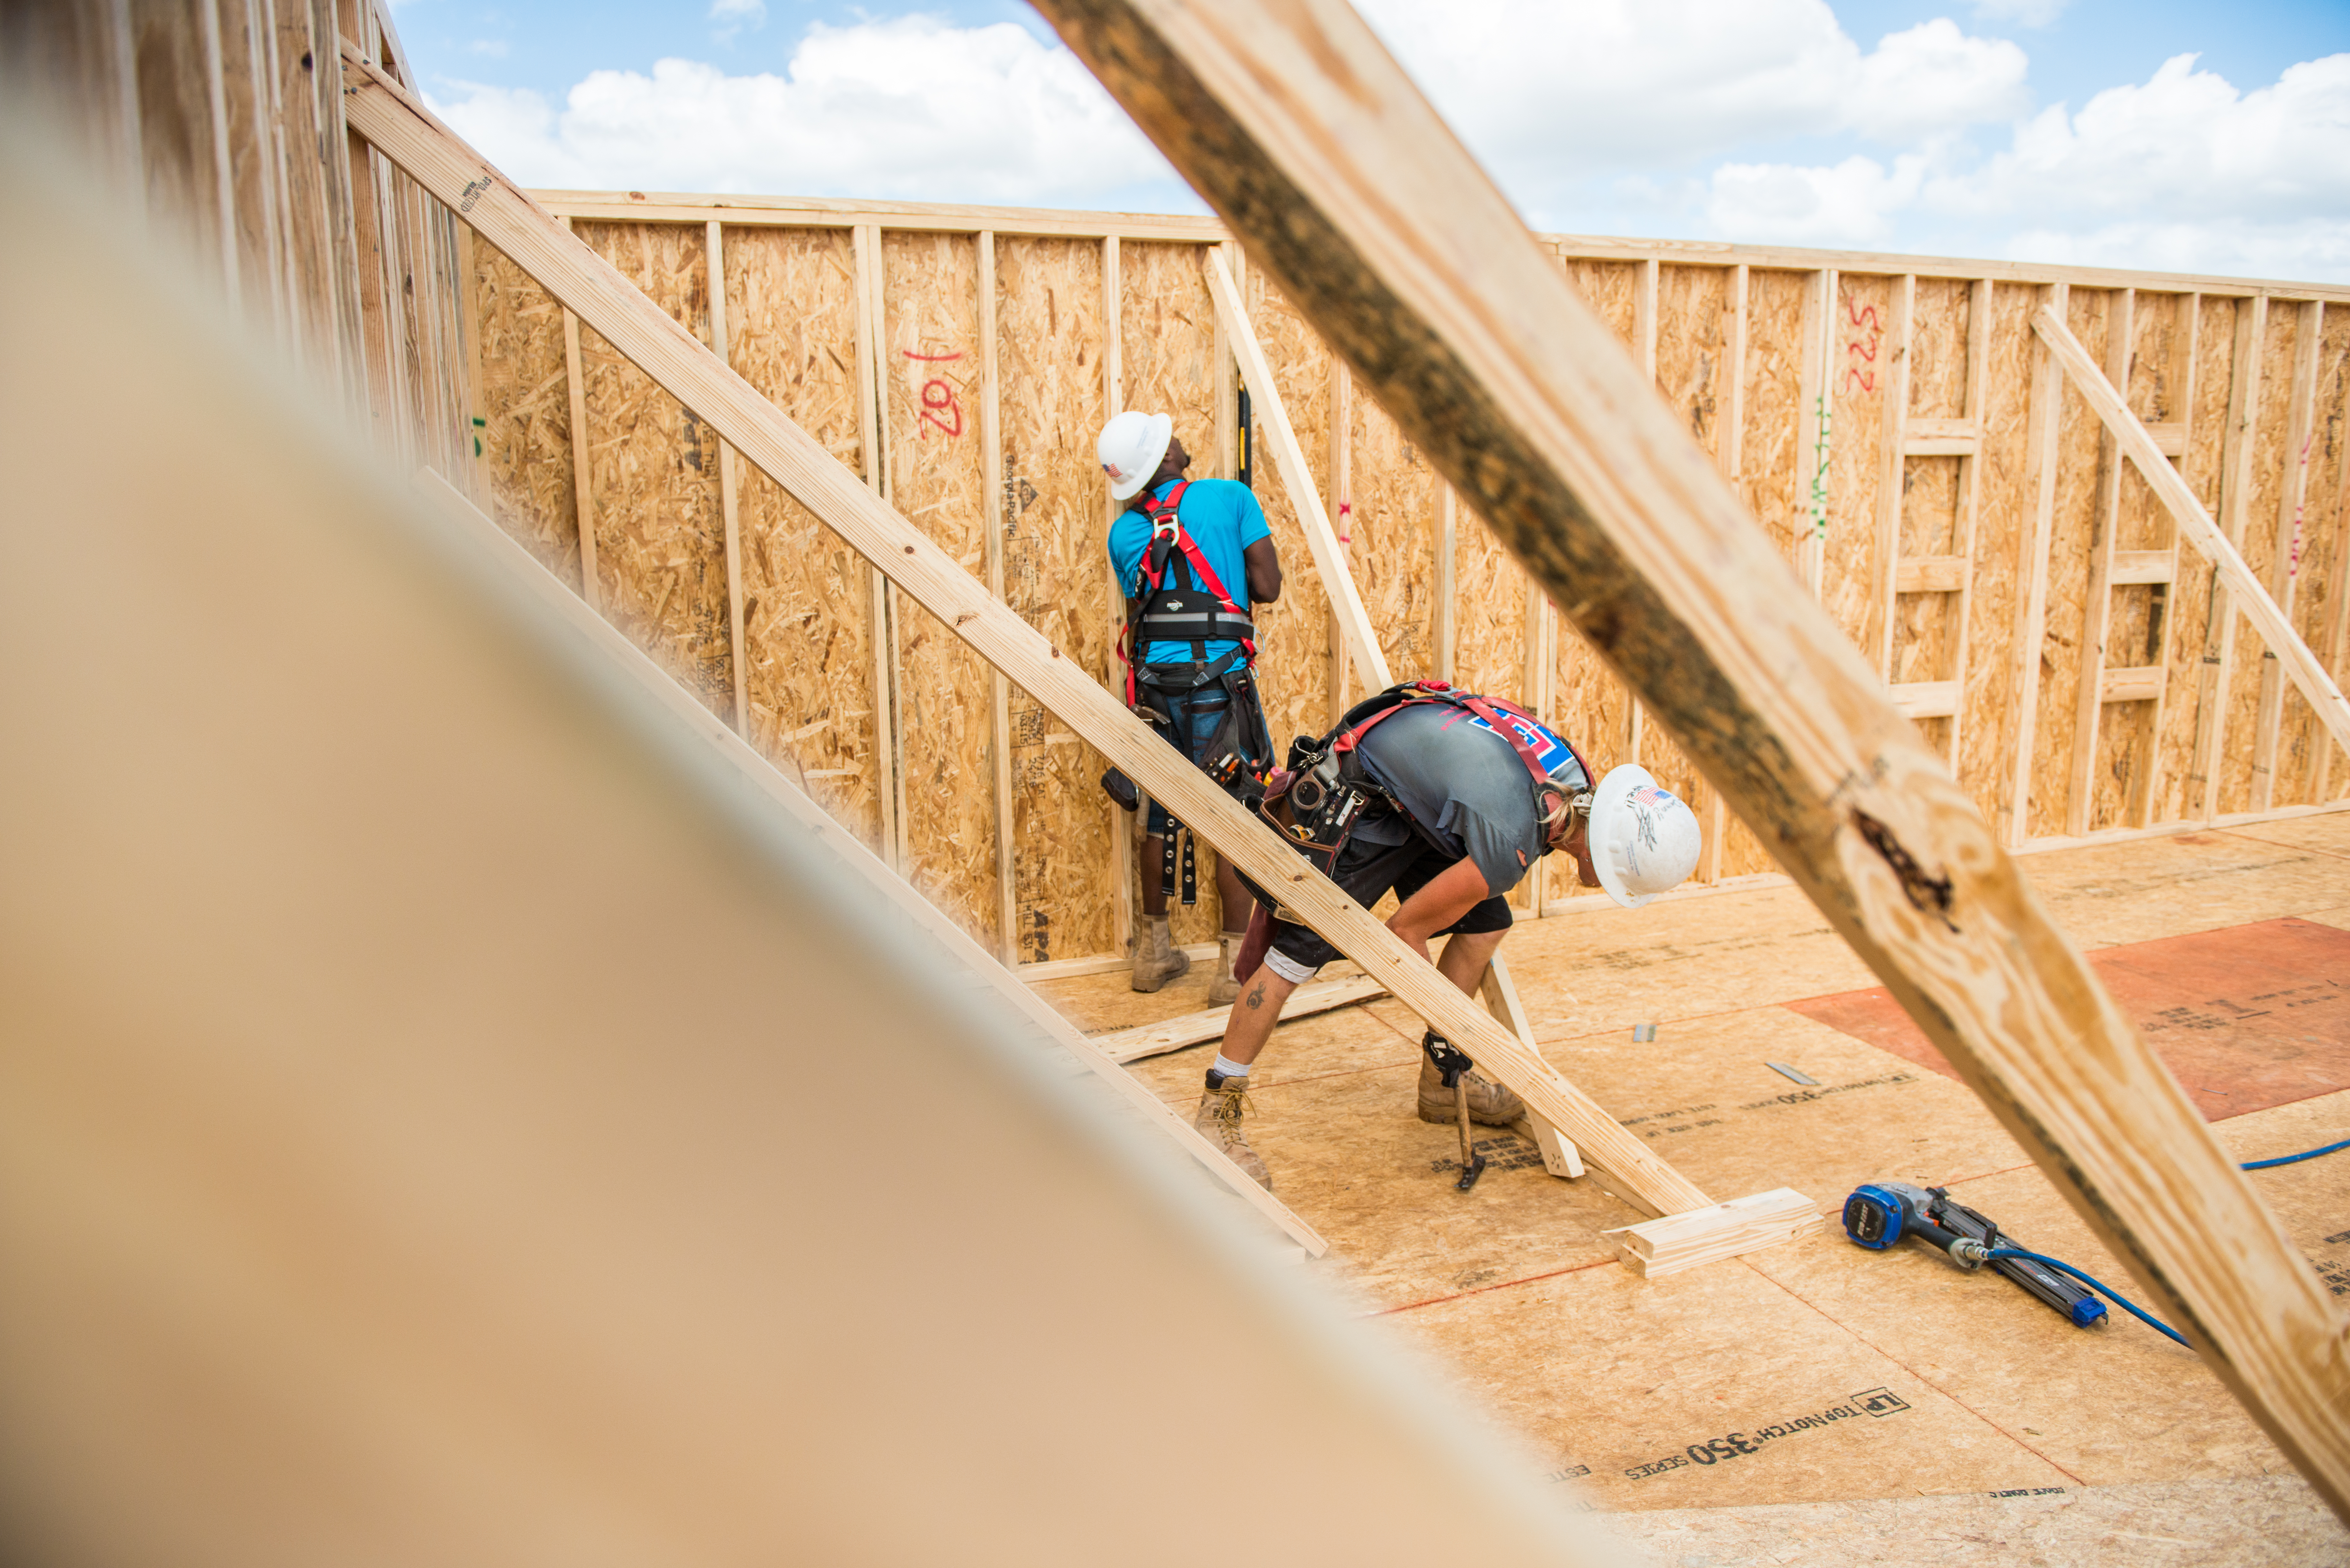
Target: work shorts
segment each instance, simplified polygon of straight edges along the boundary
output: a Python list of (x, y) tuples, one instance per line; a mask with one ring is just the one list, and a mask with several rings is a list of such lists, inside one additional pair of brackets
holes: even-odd
[[(1197, 767), (1214, 761), (1215, 741), (1225, 723), (1228, 709), (1223, 705), (1191, 713), (1190, 734), (1180, 736), (1180, 700), (1145, 686), (1140, 699), (1161, 713), (1166, 721), (1153, 726), (1162, 737), (1178, 748)], [(1243, 685), (1242, 700), (1247, 704), (1233, 730), (1233, 744), (1259, 771), (1267, 765), (1266, 746), (1248, 744), (1251, 737), (1263, 735), (1265, 727), (1253, 679)], [(1145, 833), (1157, 837), (1170, 835), (1179, 826), (1155, 797), (1149, 800)], [(1208, 693), (1212, 699), (1223, 694), (1211, 687)]]
[[(1415, 834), (1404, 845), (1393, 846), (1353, 839), (1341, 850), (1331, 877), (1337, 886), (1367, 910), (1391, 889), (1400, 901), (1409, 898), (1458, 861)], [(1265, 962), (1276, 973), (1296, 984), (1310, 979), (1320, 967), (1342, 956), (1340, 951), (1305, 926), (1277, 919)], [(1497, 894), (1480, 902), (1438, 935), (1473, 934), (1508, 930), (1514, 921), (1507, 899)]]

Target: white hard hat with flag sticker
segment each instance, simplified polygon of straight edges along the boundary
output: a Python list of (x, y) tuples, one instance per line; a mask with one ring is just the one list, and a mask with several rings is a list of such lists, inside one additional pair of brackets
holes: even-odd
[(1619, 906), (1636, 909), (1687, 878), (1696, 867), (1701, 850), (1701, 832), (1692, 811), (1642, 767), (1628, 764), (1616, 767), (1600, 783), (1593, 797), (1588, 822), (1588, 844), (1594, 866), (1604, 889)]

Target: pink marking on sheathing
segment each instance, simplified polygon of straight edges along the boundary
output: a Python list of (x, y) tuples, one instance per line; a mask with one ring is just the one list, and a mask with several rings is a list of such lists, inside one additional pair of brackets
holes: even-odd
[(909, 349), (902, 351), (905, 357), (910, 359), (926, 362), (946, 362), (959, 359), (964, 356), (960, 352), (940, 355), (926, 355)]
[(2306, 472), (2310, 448), (2314, 432), (2305, 440), (2300, 456), (2299, 464), (2302, 471), (2300, 481), (2300, 493), (2296, 504), (2289, 556), (2288, 581), (2296, 580), (2302, 555), (2303, 510), (2306, 495)]

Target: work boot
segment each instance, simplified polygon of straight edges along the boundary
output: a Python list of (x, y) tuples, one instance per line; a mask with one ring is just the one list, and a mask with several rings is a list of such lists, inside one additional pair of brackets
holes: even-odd
[(1209, 989), (1208, 1001), (1211, 1007), (1228, 1005), (1237, 1000), (1241, 992), (1241, 984), (1234, 976), (1235, 961), (1245, 937), (1245, 932), (1220, 932), (1220, 946), (1216, 972)]
[(1170, 981), (1189, 971), (1190, 957), (1171, 943), (1167, 917), (1148, 917), (1146, 926), (1135, 935), (1131, 964), (1131, 990), (1139, 992), (1155, 992)]
[[(1471, 1122), (1503, 1127), (1528, 1115), (1523, 1100), (1511, 1090), (1482, 1076), (1471, 1067), (1465, 1075)], [(1424, 1122), (1454, 1125), (1458, 1116), (1455, 1090), (1443, 1085), (1442, 1075), (1433, 1059), (1425, 1054), (1418, 1084), (1418, 1115)]]
[(1206, 1075), (1206, 1088), (1193, 1123), (1196, 1129), (1241, 1169), (1270, 1192), (1273, 1187), (1267, 1167), (1248, 1144), (1243, 1126), (1243, 1112), (1249, 1107), (1246, 1075), (1228, 1078), (1211, 1069)]

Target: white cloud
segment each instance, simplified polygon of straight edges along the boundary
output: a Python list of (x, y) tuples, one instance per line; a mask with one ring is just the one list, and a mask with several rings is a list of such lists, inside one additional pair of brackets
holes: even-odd
[(1924, 175), (1925, 159), (1916, 156), (1898, 158), (1890, 171), (1873, 159), (1856, 154), (1832, 167), (1806, 167), (1784, 164), (1725, 164), (1715, 170), (1705, 213), (1715, 232), (1748, 242), (1852, 248), (1879, 248), (1894, 238), (1893, 214), (1914, 202)]
[(2007, 149), (1966, 167), (1953, 146), (1933, 143), (1885, 167), (1860, 156), (1826, 167), (1726, 164), (1713, 171), (1706, 213), (1717, 234), (1751, 240), (1879, 246), (1897, 234), (1902, 219), (1966, 224), (2001, 236), (1994, 247), (2017, 259), (2323, 279), (2350, 275), (2350, 54), (2290, 67), (2274, 85), (2245, 94), (2184, 55), (2166, 62), (2147, 83), (2106, 89), (2074, 115), (2058, 104), (2014, 126)]
[(712, 36), (722, 44), (728, 43), (746, 27), (755, 30), (764, 26), (767, 17), (764, 0), (713, 0), (708, 14), (708, 19), (718, 24)]
[(665, 58), (650, 73), (597, 71), (571, 89), (560, 113), (530, 91), (456, 83), (464, 96), (432, 107), (460, 133), (526, 185), (717, 192), (826, 194), (1021, 203), (1092, 202), (1144, 187), (1157, 203), (1199, 210), (1158, 153), (1074, 57), (1010, 23), (967, 29), (920, 16), (841, 26), (814, 25), (794, 52), (785, 75), (731, 76), (708, 64)]
[(1695, 157), (1720, 156), (1754, 140), (1848, 133), (1893, 145), (1981, 123), (2006, 123), (2028, 110), (2025, 53), (2012, 42), (1968, 36), (1946, 18), (1892, 34), (1865, 53), (1823, 0), (1578, 0), (1538, 5), (1523, 0), (1456, 0), (1440, 6), (1415, 0), (1364, 0), (1364, 14), (1470, 145), (1515, 191), (1596, 172), (1671, 166)]
[(1977, 17), (1995, 21), (2012, 22), (2023, 27), (2039, 28), (2052, 25), (2067, 6), (2068, 0), (1975, 0), (1974, 11)]

